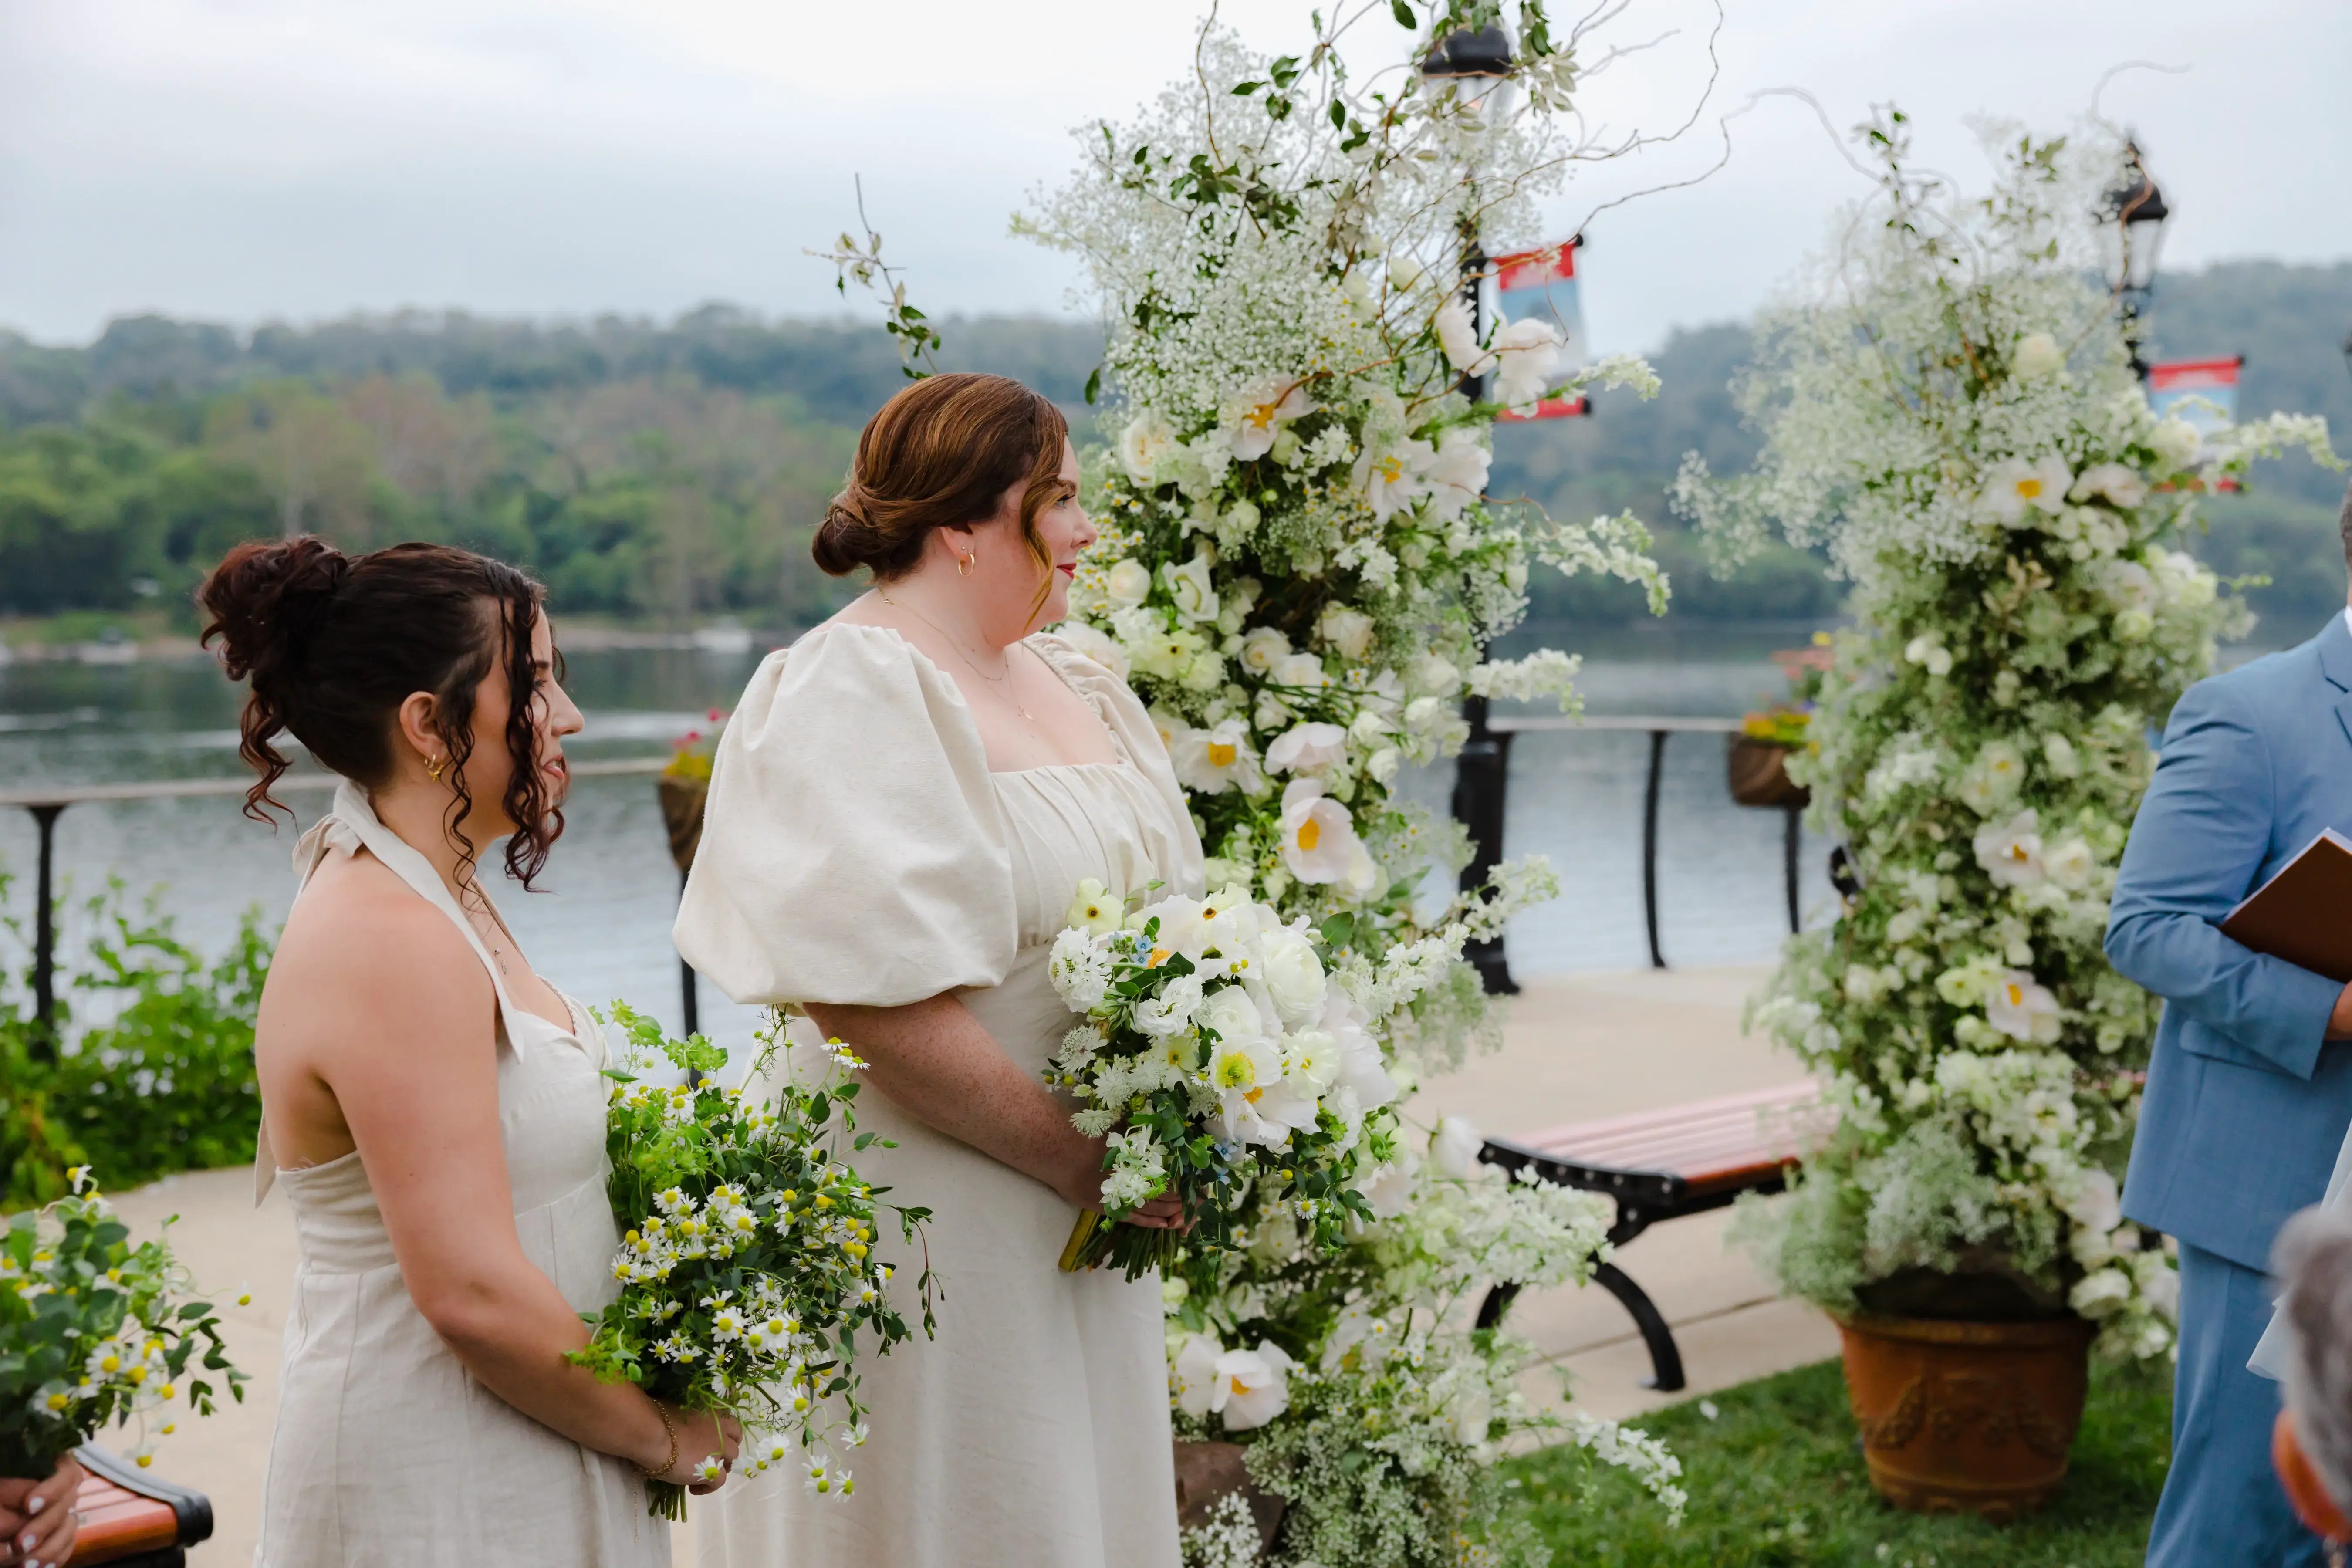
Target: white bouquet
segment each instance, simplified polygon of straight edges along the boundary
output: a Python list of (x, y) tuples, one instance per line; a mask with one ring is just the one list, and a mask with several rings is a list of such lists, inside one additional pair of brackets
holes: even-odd
[(1072, 1118), (1081, 1131), (1108, 1138), (1103, 1212), (1082, 1215), (1062, 1262), (1066, 1269), (1114, 1261), (1132, 1278), (1169, 1263), (1186, 1241), (1182, 1233), (1116, 1225), (1149, 1199), (1172, 1190), (1181, 1201), (1194, 1251), (1224, 1249), (1238, 1228), (1272, 1211), (1291, 1214), (1324, 1249), (1342, 1243), (1345, 1215), (1370, 1217), (1358, 1180), (1393, 1157), (1397, 1086), (1388, 1075), (1366, 1011), (1325, 973), (1319, 932), (1229, 887), (1201, 900), (1173, 895), (1135, 910), (1092, 880), (1082, 884), (1049, 963), (1056, 993), (1087, 1020), (1070, 1032), (1046, 1074), (1048, 1083), (1086, 1103)]

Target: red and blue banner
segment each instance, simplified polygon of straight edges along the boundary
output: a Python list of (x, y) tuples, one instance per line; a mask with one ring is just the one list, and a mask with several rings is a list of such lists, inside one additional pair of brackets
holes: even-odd
[[(1501, 319), (1507, 322), (1533, 318), (1547, 321), (1560, 331), (1566, 345), (1559, 363), (1563, 375), (1590, 363), (1589, 347), (1580, 309), (1575, 258), (1582, 241), (1580, 235), (1559, 246), (1496, 258), (1493, 261), (1496, 289)], [(1499, 417), (1507, 421), (1578, 416), (1590, 413), (1589, 398), (1546, 398), (1529, 414), (1503, 413)]]
[[(2150, 408), (2158, 417), (2176, 416), (2198, 430), (2209, 442), (2216, 432), (2236, 422), (2239, 382), (2244, 357), (2175, 362), (2149, 365), (2146, 390)], [(2216, 482), (2216, 488), (2230, 491), (2241, 488), (2236, 480), (2224, 478)]]

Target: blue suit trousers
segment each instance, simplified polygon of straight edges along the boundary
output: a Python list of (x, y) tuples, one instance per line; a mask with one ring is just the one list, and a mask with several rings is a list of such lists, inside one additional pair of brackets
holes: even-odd
[(2323, 1568), (2324, 1544), (2295, 1518), (2270, 1462), (2272, 1428), (2281, 1404), (2279, 1386), (2246, 1365), (2273, 1313), (2271, 1285), (2263, 1273), (2186, 1243), (2179, 1247), (2180, 1338), (2175, 1388), (2172, 1460), (2154, 1521), (2147, 1559), (2149, 1568)]

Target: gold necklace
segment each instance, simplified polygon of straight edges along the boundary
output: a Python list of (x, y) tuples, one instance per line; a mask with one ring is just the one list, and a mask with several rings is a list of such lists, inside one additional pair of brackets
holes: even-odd
[(904, 609), (912, 614), (941, 637), (974, 673), (995, 687), (1001, 699), (1012, 706), (1014, 711), (1025, 721), (1036, 722), (1034, 716), (1004, 689), (1004, 683), (1009, 678), (1012, 668), (1009, 650), (1006, 656), (1006, 672), (1001, 676), (990, 676), (974, 662), (958, 641), (914, 606), (901, 605), (877, 587), (877, 596), (895, 609)]

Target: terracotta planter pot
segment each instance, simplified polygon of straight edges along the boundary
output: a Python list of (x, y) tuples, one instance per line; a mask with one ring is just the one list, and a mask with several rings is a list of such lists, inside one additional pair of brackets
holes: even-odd
[(1261, 1490), (1250, 1480), (1244, 1460), (1244, 1447), (1234, 1443), (1174, 1441), (1175, 1483), (1180, 1529), (1190, 1530), (1207, 1524), (1217, 1504), (1229, 1494), (1241, 1493), (1258, 1529), (1263, 1550), (1271, 1550), (1287, 1506), (1281, 1497)]
[(1727, 770), (1730, 794), (1737, 804), (1746, 806), (1802, 809), (1810, 805), (1810, 790), (1790, 781), (1786, 771), (1787, 748), (1745, 736), (1733, 737), (1728, 752)]
[(656, 775), (657, 792), (673, 859), (682, 875), (690, 869), (697, 851), (703, 826), (709, 786), (707, 780), (666, 774)]
[(2084, 1407), (2094, 1324), (2074, 1318), (2019, 1322), (1966, 1322), (1856, 1315), (1838, 1318), (1846, 1380), (1873, 1486), (1894, 1506), (1922, 1513), (1974, 1512), (1996, 1523), (2043, 1507), (2062, 1484)]

